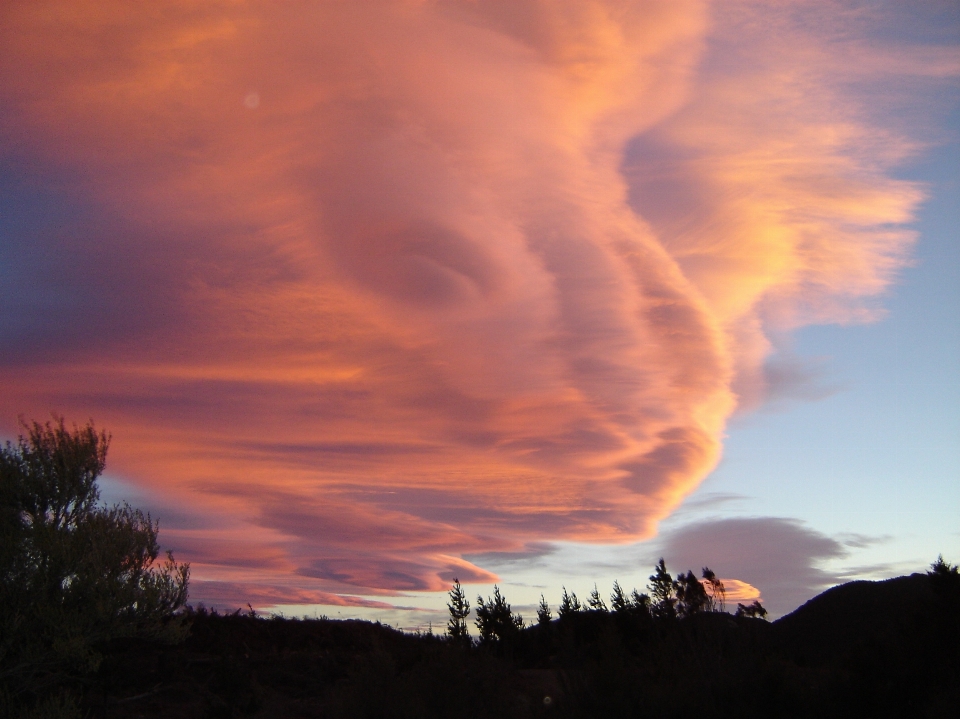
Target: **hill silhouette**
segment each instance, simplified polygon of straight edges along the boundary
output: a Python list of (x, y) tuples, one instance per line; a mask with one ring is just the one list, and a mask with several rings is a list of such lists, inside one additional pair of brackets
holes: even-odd
[(960, 601), (955, 581), (939, 588), (929, 572), (878, 582), (853, 582), (830, 589), (776, 622), (718, 612), (704, 612), (666, 622), (654, 621), (649, 614), (597, 610), (576, 612), (521, 630), (509, 641), (470, 646), (430, 634), (409, 634), (375, 623), (353, 620), (262, 618), (250, 613), (219, 614), (201, 609), (189, 612), (191, 636), (177, 647), (140, 640), (118, 640), (107, 649), (104, 664), (84, 695), (83, 707), (89, 717), (345, 717), (679, 717), (717, 711), (736, 717), (954, 717), (960, 704)]
[(926, 716), (958, 716), (960, 704), (960, 606), (956, 597), (936, 592), (929, 574), (914, 574), (878, 582), (855, 581), (829, 589), (773, 624), (777, 653), (788, 658), (799, 668), (814, 668), (828, 678), (818, 689), (838, 711), (838, 716)]

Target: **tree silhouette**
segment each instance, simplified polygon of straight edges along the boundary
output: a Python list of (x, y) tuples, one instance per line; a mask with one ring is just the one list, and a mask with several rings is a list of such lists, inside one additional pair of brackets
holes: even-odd
[(710, 605), (710, 599), (703, 585), (691, 571), (679, 574), (674, 584), (676, 599), (676, 611), (681, 616), (690, 616), (707, 610)]
[(463, 591), (458, 579), (455, 576), (453, 586), (449, 593), (450, 601), (447, 605), (450, 615), (447, 626), (447, 635), (455, 642), (463, 644), (469, 643), (469, 633), (466, 621), (470, 613), (470, 604)]
[(486, 600), (478, 595), (476, 613), (477, 617), (476, 622), (482, 644), (487, 644), (497, 641), (511, 641), (523, 626), (523, 620), (521, 615), (512, 613), (510, 605), (501, 594), (499, 587), (495, 584), (493, 597)]
[(543, 594), (541, 594), (541, 598), (538, 607), (537, 614), (538, 624), (541, 626), (546, 626), (550, 623), (552, 616), (548, 603), (547, 603)]
[(767, 611), (758, 600), (753, 600), (755, 601), (748, 606), (738, 602), (738, 607), (735, 616), (765, 619), (768, 613)]
[(630, 606), (630, 602), (625, 595), (618, 581), (615, 580), (610, 598), (610, 605), (613, 611), (618, 612), (623, 612), (629, 610)]
[(927, 573), (931, 587), (935, 593), (945, 599), (955, 602), (960, 599), (960, 568), (944, 561), (942, 555), (938, 555), (937, 560), (931, 564), (930, 569)]
[(927, 575), (933, 579), (946, 583), (953, 582), (960, 580), (960, 567), (947, 563), (943, 558), (941, 553), (931, 565)]
[(650, 582), (649, 586), (651, 593), (651, 611), (654, 617), (662, 620), (675, 618), (677, 614), (676, 605), (675, 586), (673, 578), (667, 571), (664, 560), (662, 556), (655, 568), (655, 573), (649, 577)]
[(606, 612), (608, 609), (606, 605), (600, 596), (596, 584), (593, 590), (587, 600), (587, 603), (590, 608), (594, 610)]
[(651, 614), (651, 603), (649, 595), (639, 592), (634, 588), (631, 593), (631, 607), (632, 611), (642, 614)]
[(110, 438), (91, 424), (69, 431), (60, 417), (53, 423), (24, 425), (28, 435), (0, 449), (0, 668), (0, 694), (5, 688), (16, 702), (50, 694), (73, 678), (97, 670), (105, 642), (118, 637), (155, 637), (175, 639), (183, 635), (178, 623), (168, 620), (186, 602), (189, 565), (176, 563), (168, 552), (166, 561), (158, 564), (157, 524), (147, 515), (128, 506), (100, 507), (97, 480), (104, 468)]
[(568, 593), (564, 585), (560, 606), (558, 610), (558, 616), (562, 618), (583, 610), (583, 608), (575, 593)]
[(706, 585), (706, 589), (709, 596), (709, 611), (725, 612), (725, 588), (722, 582), (709, 567), (702, 567), (702, 577)]

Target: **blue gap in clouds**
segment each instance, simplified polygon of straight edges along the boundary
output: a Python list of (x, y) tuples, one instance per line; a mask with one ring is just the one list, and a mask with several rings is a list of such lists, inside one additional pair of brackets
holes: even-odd
[[(739, 492), (755, 497), (742, 508), (755, 514), (798, 517), (827, 532), (849, 532), (894, 536), (891, 554), (915, 551), (933, 556), (939, 551), (960, 553), (960, 537), (955, 517), (960, 516), (960, 240), (960, 143), (955, 140), (899, 174), (928, 183), (931, 196), (921, 210), (914, 266), (905, 269), (882, 303), (888, 313), (884, 319), (868, 325), (808, 327), (795, 334), (793, 350), (802, 357), (827, 357), (829, 375), (846, 389), (820, 401), (792, 404), (783, 412), (761, 411), (739, 417), (731, 424), (723, 462), (699, 492)], [(895, 546), (910, 537), (913, 549)]]

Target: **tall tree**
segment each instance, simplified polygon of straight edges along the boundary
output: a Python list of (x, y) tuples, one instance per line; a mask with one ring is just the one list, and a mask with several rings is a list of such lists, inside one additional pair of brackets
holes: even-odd
[(479, 595), (477, 599), (476, 621), (481, 643), (486, 644), (499, 641), (507, 641), (512, 640), (523, 626), (523, 620), (521, 615), (512, 613), (511, 606), (502, 595), (497, 585), (495, 585), (493, 597), (485, 600)]
[(447, 626), (447, 634), (455, 642), (464, 644), (469, 642), (469, 633), (466, 621), (470, 613), (470, 604), (459, 582), (458, 578), (454, 578), (454, 584), (449, 593), (450, 601), (447, 605), (450, 615)]
[(674, 584), (675, 588), (677, 613), (681, 616), (689, 616), (706, 611), (710, 606), (710, 598), (703, 585), (696, 577), (691, 570), (685, 574), (681, 572)]
[(651, 612), (656, 619), (671, 619), (676, 617), (676, 604), (675, 587), (673, 577), (667, 571), (664, 560), (662, 556), (655, 568), (654, 574), (649, 577), (650, 582), (649, 586), (651, 599)]
[(552, 615), (549, 606), (542, 593), (537, 612), (538, 624), (541, 626), (547, 626), (551, 623)]
[(159, 564), (158, 526), (149, 515), (128, 506), (101, 507), (97, 480), (104, 468), (110, 437), (90, 424), (69, 431), (59, 417), (54, 423), (24, 425), (28, 435), (0, 449), (0, 608), (0, 689), (19, 702), (48, 695), (74, 678), (96, 670), (104, 643), (114, 638), (138, 636), (173, 639), (183, 634), (171, 616), (186, 602), (189, 566), (176, 563), (170, 554)]
[(709, 610), (723, 612), (725, 611), (725, 588), (722, 582), (711, 569), (707, 567), (702, 567), (702, 577), (710, 599)]
[(564, 585), (560, 606), (558, 610), (558, 616), (561, 618), (568, 616), (576, 612), (582, 611), (583, 608), (576, 594), (572, 592), (568, 593)]

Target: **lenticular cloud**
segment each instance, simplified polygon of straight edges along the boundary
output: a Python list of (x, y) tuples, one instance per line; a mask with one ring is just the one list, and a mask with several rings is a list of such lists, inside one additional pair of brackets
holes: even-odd
[(461, 558), (552, 539), (615, 543), (644, 537), (717, 463), (724, 423), (739, 402), (761, 398), (768, 336), (806, 323), (864, 318), (902, 260), (918, 189), (883, 174), (911, 148), (874, 127), (840, 89), (837, 53), (779, 11), (745, 2), (714, 9), (700, 0), (314, 3), (172, 3), (150, 9), (123, 2), (8, 2), (0, 26), (0, 129), (16, 191), (33, 199), (18, 205), (23, 231), (5, 237), (17, 266), (4, 297), (19, 319), (3, 325), (4, 419), (56, 410), (78, 420), (91, 415), (114, 433), (111, 469), (170, 509), (163, 536), (211, 587), (265, 586), (257, 596), (311, 596), (446, 589), (449, 580), (492, 581), (495, 576)]

